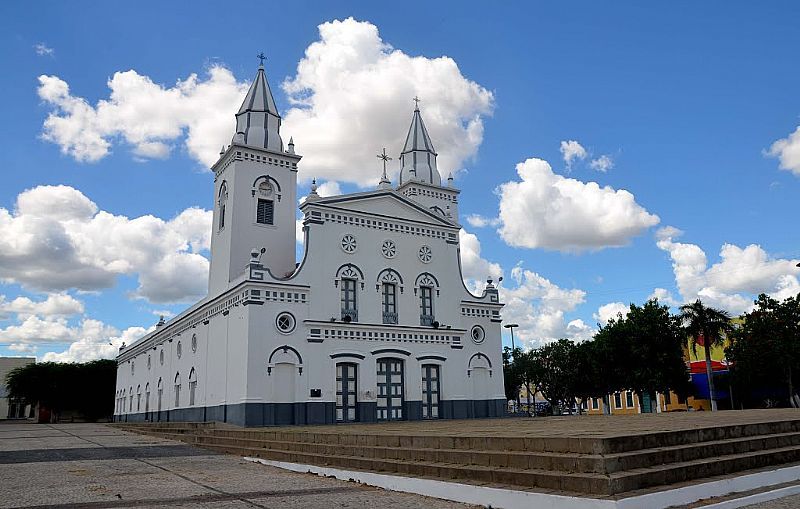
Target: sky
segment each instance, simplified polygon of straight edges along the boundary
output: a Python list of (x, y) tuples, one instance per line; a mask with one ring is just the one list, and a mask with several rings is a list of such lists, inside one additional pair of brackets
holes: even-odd
[(123, 341), (129, 344), (154, 326), (160, 316), (172, 317), (206, 294), (214, 179), (208, 169), (233, 134), (234, 116), (264, 52), (267, 75), (283, 120), (282, 133), (301, 155), (298, 196), (306, 195), (313, 177), (324, 195), (371, 189), (380, 179), (379, 151), (396, 156), (389, 168), (392, 179), (417, 96), (445, 178), (452, 171), (460, 194), (462, 264), (467, 285), (479, 289), (487, 277), (502, 278), (503, 319), (520, 324), (516, 339), (531, 348), (561, 337), (584, 341), (611, 317), (654, 296), (674, 309), (695, 299), (737, 315), (748, 310), (758, 292), (783, 298), (800, 293), (798, 201), (800, 194), (800, 5), (796, 2), (672, 2), (656, 5), (637, 2), (511, 2), (489, 8), (485, 2), (238, 2), (233, 6), (204, 2), (128, 2), (107, 6), (88, 2), (1, 3), (0, 13), (0, 136), (3, 158), (0, 192), (0, 355), (35, 356), (40, 360), (80, 361), (113, 356)]

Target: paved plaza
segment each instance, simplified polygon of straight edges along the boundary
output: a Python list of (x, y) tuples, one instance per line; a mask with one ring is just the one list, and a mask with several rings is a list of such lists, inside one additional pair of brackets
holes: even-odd
[[(409, 494), (393, 492), (308, 474), (294, 473), (246, 461), (236, 456), (218, 454), (178, 442), (129, 433), (104, 424), (70, 424), (44, 425), (20, 422), (4, 422), (0, 427), (0, 507), (49, 508), (179, 507), (358, 508), (466, 508), (471, 506)], [(585, 418), (555, 418), (541, 419), (515, 432), (530, 436), (535, 430), (542, 434), (556, 434), (563, 429), (568, 419), (572, 433), (603, 434), (607, 436), (618, 432), (651, 431), (660, 426), (658, 416), (643, 416), (629, 416), (624, 419)], [(507, 434), (513, 431), (495, 421), (471, 421), (471, 432)], [(755, 509), (784, 509), (800, 507), (800, 495), (751, 506)], [(371, 431), (393, 432), (400, 425), (407, 434), (417, 423), (368, 426)], [(446, 428), (457, 423), (439, 422), (425, 430), (433, 434), (444, 433)], [(701, 427), (707, 416), (687, 414), (680, 419), (697, 418), (696, 425)], [(755, 417), (731, 413), (725, 418), (746, 421)]]
[(0, 507), (49, 508), (177, 507), (270, 508), (405, 508), (462, 509), (470, 506), (408, 494), (398, 493), (312, 475), (294, 473), (245, 461), (235, 456), (222, 455), (171, 441), (127, 433), (101, 424), (69, 424), (47, 425), (7, 422), (0, 425)]

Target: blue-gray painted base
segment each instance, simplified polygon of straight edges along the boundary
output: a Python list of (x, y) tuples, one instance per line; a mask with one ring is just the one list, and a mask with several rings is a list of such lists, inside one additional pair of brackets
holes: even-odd
[[(252, 403), (186, 408), (157, 412), (123, 414), (114, 416), (114, 422), (224, 422), (246, 427), (321, 424), (336, 424), (335, 406), (333, 402), (314, 402), (295, 403)], [(498, 417), (504, 416), (506, 411), (506, 400), (441, 400), (440, 405), (440, 416), (444, 419), (460, 419)], [(357, 410), (358, 422), (368, 423), (377, 421), (377, 406), (375, 402), (359, 402)], [(422, 420), (422, 401), (409, 401), (404, 402), (405, 420)]]

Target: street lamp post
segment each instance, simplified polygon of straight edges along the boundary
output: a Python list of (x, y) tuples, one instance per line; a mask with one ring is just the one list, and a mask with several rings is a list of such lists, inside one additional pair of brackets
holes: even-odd
[[(515, 355), (514, 328), (518, 327), (520, 326), (516, 323), (505, 324), (504, 327), (510, 330), (511, 335), (512, 347), (511, 356), (512, 354), (512, 361), (516, 360)], [(516, 407), (518, 410), (520, 406), (519, 391), (517, 391), (516, 396)], [(528, 399), (530, 399), (530, 394), (528, 394)], [(526, 385), (526, 389), (530, 389)]]

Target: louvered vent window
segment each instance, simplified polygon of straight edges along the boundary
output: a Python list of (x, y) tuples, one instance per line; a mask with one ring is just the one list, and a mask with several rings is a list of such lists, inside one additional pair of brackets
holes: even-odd
[(257, 224), (263, 224), (272, 225), (274, 220), (274, 202), (271, 200), (262, 199), (258, 199), (257, 208)]

